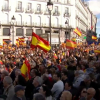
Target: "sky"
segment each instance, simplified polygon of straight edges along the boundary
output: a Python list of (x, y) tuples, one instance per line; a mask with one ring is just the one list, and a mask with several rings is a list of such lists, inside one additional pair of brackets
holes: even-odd
[(100, 33), (100, 0), (86, 0), (84, 1), (88, 2), (90, 10), (92, 11), (95, 16), (96, 14), (97, 20), (97, 27), (96, 25), (97, 30), (96, 31), (98, 37)]

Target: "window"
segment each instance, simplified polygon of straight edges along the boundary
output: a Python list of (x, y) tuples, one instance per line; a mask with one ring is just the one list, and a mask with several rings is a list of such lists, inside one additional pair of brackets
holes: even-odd
[(67, 6), (65, 9), (65, 13), (68, 14), (69, 14), (69, 8)]
[(46, 9), (46, 13), (50, 12), (49, 11), (47, 6)]
[(39, 3), (37, 6), (37, 11), (39, 11), (40, 13), (41, 9), (41, 5)]
[(3, 28), (3, 36), (9, 36), (10, 34), (10, 28)]
[(55, 13), (59, 12), (58, 11), (58, 7), (56, 5), (55, 7)]
[(32, 29), (26, 29), (26, 36), (31, 36), (32, 34)]
[(8, 1), (4, 1), (4, 8), (7, 9), (8, 7)]
[(22, 9), (22, 2), (19, 1), (18, 4), (18, 9)]
[(32, 4), (30, 3), (28, 3), (27, 8), (27, 10), (31, 10), (32, 8)]
[(16, 31), (16, 36), (23, 36), (23, 29), (21, 28), (17, 28)]

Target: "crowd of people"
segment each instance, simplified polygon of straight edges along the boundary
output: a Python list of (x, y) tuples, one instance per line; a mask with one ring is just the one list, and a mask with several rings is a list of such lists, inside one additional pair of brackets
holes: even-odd
[[(41, 50), (37, 48), (38, 49), (32, 49), (28, 47), (12, 47), (12, 49), (8, 49), (8, 47), (4, 47), (4, 48), (0, 50), (0, 96), (0, 100), (100, 100), (100, 56), (98, 53), (94, 53), (94, 46), (89, 46), (86, 44), (83, 45), (81, 45), (76, 48), (72, 50), (62, 46), (51, 48), (53, 49), (49, 52), (45, 53)], [(29, 62), (31, 67), (30, 72), (30, 77), (32, 77), (28, 80), (25, 79), (20, 70), (26, 58)]]

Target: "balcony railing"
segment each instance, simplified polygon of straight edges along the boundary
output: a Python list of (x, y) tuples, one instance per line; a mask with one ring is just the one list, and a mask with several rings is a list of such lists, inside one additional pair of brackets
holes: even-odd
[(32, 9), (28, 10), (27, 8), (25, 11), (25, 13), (32, 13), (30, 14), (34, 13), (34, 10)]
[(3, 21), (1, 22), (0, 23), (0, 24), (5, 25), (11, 25), (11, 22), (7, 21)]
[(70, 13), (64, 13), (64, 17), (70, 17), (71, 16)]
[(43, 23), (42, 26), (45, 27), (49, 27), (49, 23)]
[(26, 26), (33, 26), (32, 22), (27, 22), (23, 24)]
[(2, 11), (11, 11), (11, 7), (9, 6), (3, 6), (2, 9)]
[(71, 4), (70, 0), (65, 0), (64, 3), (64, 4), (68, 4), (66, 5)]
[(24, 12), (24, 8), (19, 9), (18, 7), (14, 10), (17, 12)]
[(15, 25), (19, 26), (23, 26), (24, 24), (24, 22), (18, 21), (17, 21)]
[(57, 12), (53, 12), (53, 16), (60, 16), (60, 12), (58, 10)]
[(45, 11), (44, 14), (45, 15), (49, 15), (49, 11)]
[(35, 10), (35, 14), (42, 14), (44, 12), (41, 10), (39, 11)]
[(34, 27), (35, 26), (41, 27), (41, 23), (34, 23)]

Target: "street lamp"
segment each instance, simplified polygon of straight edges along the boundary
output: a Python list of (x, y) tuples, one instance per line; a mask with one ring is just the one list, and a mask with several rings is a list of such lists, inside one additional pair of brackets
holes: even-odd
[[(66, 29), (66, 34), (65, 35), (66, 35), (66, 40), (68, 37), (67, 37), (68, 36), (67, 29)], [(67, 26), (68, 25), (68, 21), (66, 19), (65, 24)], [(67, 27), (66, 28), (67, 28)]]
[(51, 0), (48, 1), (50, 2), (47, 2), (47, 6), (50, 14), (49, 22), (50, 34), (50, 47), (51, 45), (51, 12), (53, 9), (53, 2), (52, 4)]
[(14, 44), (14, 23), (16, 19), (14, 16), (14, 14), (12, 18), (11, 17), (12, 27), (12, 44)]

